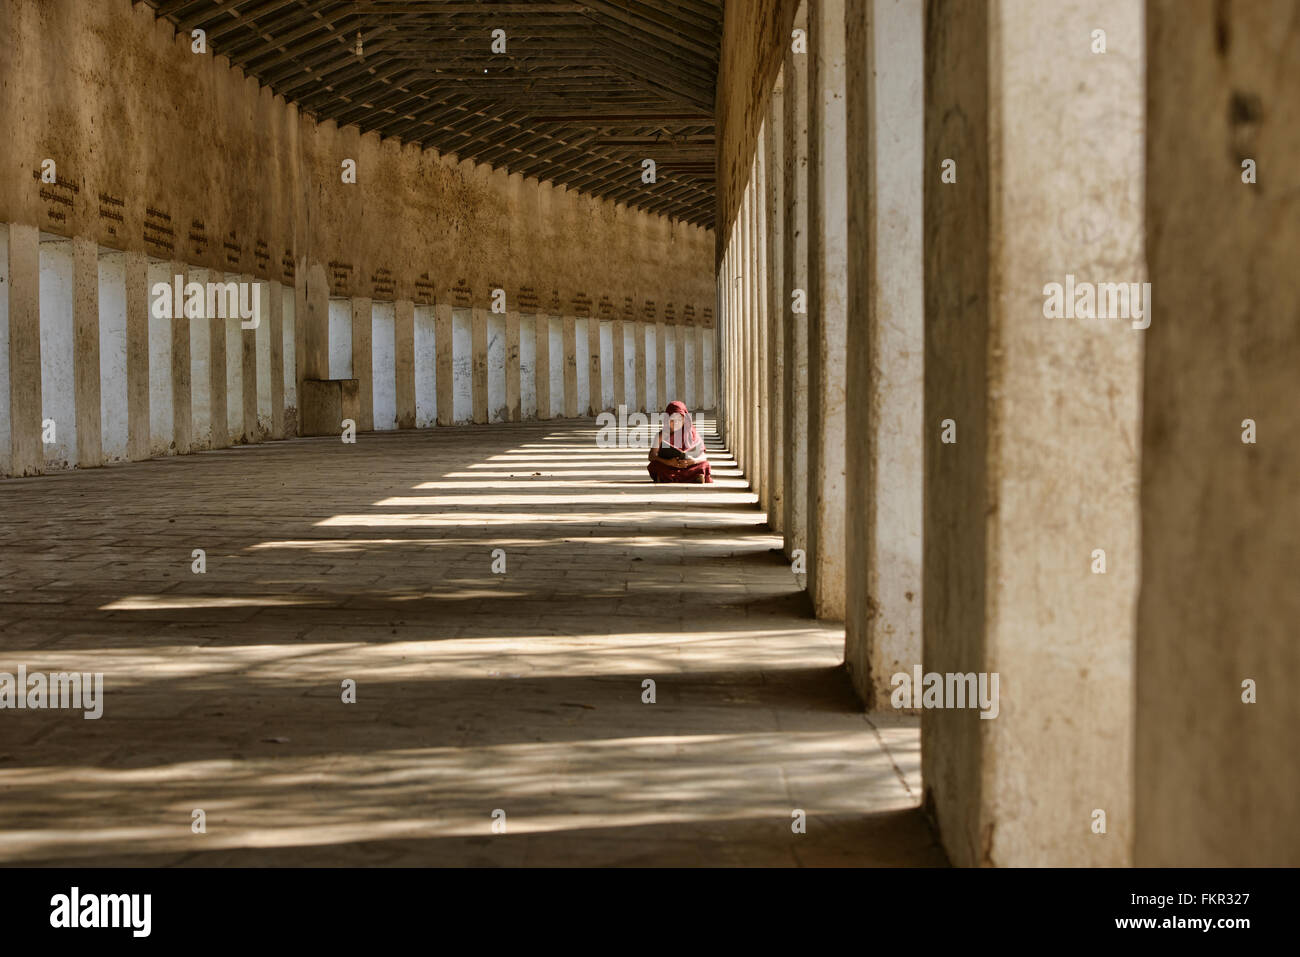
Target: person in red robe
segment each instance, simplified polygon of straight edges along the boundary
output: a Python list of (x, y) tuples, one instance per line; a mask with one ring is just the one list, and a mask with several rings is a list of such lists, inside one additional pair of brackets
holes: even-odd
[(712, 483), (711, 472), (703, 440), (695, 429), (692, 418), (685, 404), (674, 400), (665, 408), (665, 417), (661, 431), (650, 450), (648, 472), (655, 483)]

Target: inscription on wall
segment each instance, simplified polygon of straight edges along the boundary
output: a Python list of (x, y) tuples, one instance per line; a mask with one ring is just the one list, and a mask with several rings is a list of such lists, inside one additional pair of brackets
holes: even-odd
[(472, 305), (472, 296), (470, 287), (466, 284), (466, 280), (462, 278), (457, 280), (457, 284), (451, 291), (453, 304), (457, 306), (467, 307)]
[(280, 262), (283, 282), (292, 284), (295, 279), (296, 271), (295, 260), (291, 249), (286, 248)]
[(591, 315), (592, 301), (589, 295), (584, 292), (576, 292), (572, 300), (572, 307), (574, 315), (578, 317), (588, 317)]
[(241, 264), (242, 258), (242, 247), (239, 243), (237, 233), (233, 230), (227, 234), (223, 243), (223, 248), (225, 251), (225, 260), (228, 266), (238, 269)]
[(147, 206), (142, 229), (142, 240), (148, 246), (161, 253), (167, 253), (169, 257), (175, 248), (175, 235), (172, 225), (172, 218), (170, 214), (153, 206)]
[(433, 282), (427, 271), (419, 275), (415, 282), (415, 297), (417, 302), (423, 304), (431, 304), (434, 302), (435, 290)]
[(350, 282), (353, 265), (337, 261), (330, 261), (327, 266), (332, 294), (338, 296), (346, 295)]
[(657, 312), (657, 306), (655, 301), (647, 299), (643, 305), (643, 312), (642, 317), (643, 321), (648, 321), (652, 322), (656, 320)]
[(614, 307), (612, 300), (607, 296), (601, 296), (597, 308), (597, 314), (600, 319), (613, 319)]
[(270, 259), (269, 249), (266, 242), (261, 239), (255, 239), (254, 250), (254, 259), (255, 267), (259, 274), (263, 275), (267, 275)]
[(101, 191), (98, 195), (99, 202), (98, 213), (100, 220), (104, 222), (107, 235), (119, 236), (119, 227), (125, 228), (125, 221), (123, 213), (126, 204), (122, 198), (113, 196)]
[(38, 196), (47, 205), (45, 210), (48, 221), (66, 224), (68, 214), (73, 210), (75, 197), (79, 192), (79, 185), (56, 176), (56, 181), (52, 183), (41, 182), (41, 170), (33, 169), (33, 177), (40, 184)]
[(394, 298), (395, 288), (395, 282), (391, 272), (388, 268), (380, 267), (369, 277), (372, 288), (372, 297), (384, 300), (388, 300)]
[(538, 297), (535, 289), (531, 286), (520, 286), (519, 293), (518, 310), (524, 313), (536, 313), (538, 306)]
[(206, 252), (209, 241), (206, 235), (205, 222), (194, 218), (191, 222), (188, 239), (192, 256), (201, 256)]

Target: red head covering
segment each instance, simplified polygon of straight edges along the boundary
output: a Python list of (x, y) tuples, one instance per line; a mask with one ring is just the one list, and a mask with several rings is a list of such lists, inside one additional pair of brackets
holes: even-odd
[[(669, 403), (665, 410), (665, 416), (661, 431), (661, 444), (666, 444), (686, 452), (690, 452), (699, 446), (702, 453), (703, 444), (694, 426), (690, 412), (684, 403), (680, 401), (674, 401)], [(679, 414), (684, 418), (683, 429), (673, 430), (670, 418), (674, 414)]]

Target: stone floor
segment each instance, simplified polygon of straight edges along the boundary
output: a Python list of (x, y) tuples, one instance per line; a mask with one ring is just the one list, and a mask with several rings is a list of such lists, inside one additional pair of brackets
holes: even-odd
[[(860, 713), (841, 669), (843, 632), (811, 621), (803, 595), (732, 459), (714, 448), (715, 486), (652, 486), (641, 450), (597, 448), (590, 420), (361, 435), (355, 445), (313, 438), (0, 483), (0, 672), (103, 672), (104, 714), (94, 721), (73, 710), (0, 710), (0, 863), (202, 865), (930, 865), (944, 860), (919, 811), (919, 732), (914, 718)], [(192, 572), (193, 549), (206, 551), (206, 574)], [(206, 834), (191, 830), (195, 808), (206, 814)], [(794, 811), (806, 813), (806, 834), (792, 833)], [(347, 679), (356, 682), (356, 703), (340, 700)], [(493, 574), (494, 549), (504, 552), (505, 574)], [(655, 703), (642, 703), (645, 680), (654, 680)]]

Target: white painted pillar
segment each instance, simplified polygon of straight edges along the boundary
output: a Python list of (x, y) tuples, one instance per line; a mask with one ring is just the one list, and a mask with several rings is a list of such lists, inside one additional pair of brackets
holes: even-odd
[[(808, 94), (809, 54), (795, 52), (787, 43), (783, 70), (784, 146), (784, 231), (782, 311), (786, 321), (783, 328), (784, 431), (786, 442), (782, 465), (785, 496), (784, 536), (786, 556), (795, 559), (795, 552), (806, 552), (808, 512), (808, 318), (805, 304), (809, 286), (808, 259)], [(807, 29), (806, 8), (801, 7), (794, 21), (795, 29)]]
[(822, 619), (843, 620), (846, 598), (846, 542), (844, 533), (846, 412), (844, 399), (846, 363), (847, 304), (846, 123), (844, 99), (845, 79), (845, 33), (844, 0), (823, 0), (811, 7), (809, 31), (811, 105), (809, 171), (810, 190), (809, 215), (810, 308), (809, 319), (808, 588), (815, 614)]
[[(998, 717), (982, 721), (969, 709), (927, 708), (922, 711), (922, 774), (949, 860), (960, 866), (1124, 866), (1133, 841), (1134, 628), (1138, 580), (1140, 402), (1144, 333), (1122, 319), (1047, 318), (1045, 288), (1052, 281), (1139, 282), (1143, 279), (1144, 80), (1143, 6), (1123, 0), (1077, 0), (1066, 5), (1007, 0), (984, 4), (933, 0), (926, 9), (944, 28), (927, 30), (924, 176), (925, 314), (924, 672), (998, 675)], [(1105, 56), (1091, 53), (1091, 32), (1104, 23), (1111, 42)], [(1161, 314), (1158, 288), (1153, 326), (1164, 318), (1184, 337), (1183, 312)], [(1217, 136), (1212, 155), (1226, 178), (1235, 175)], [(941, 181), (944, 159), (955, 159), (956, 183)], [(1105, 136), (1078, 137), (1080, 116)], [(1095, 549), (1105, 549), (1106, 573), (1094, 575)], [(1223, 695), (1237, 695), (1236, 676), (1223, 675)], [(1105, 813), (1106, 833), (1094, 832), (1098, 809)], [(1070, 140), (1071, 150), (1044, 149)]]
[(42, 376), (40, 298), (40, 244), (38, 228), (12, 223), (8, 229), (8, 358), (10, 447), (9, 468), (11, 474), (21, 476), (38, 474), (43, 469), (44, 453), (42, 441)]
[(394, 305), (394, 375), (396, 428), (401, 429), (411, 429), (416, 427), (416, 372), (415, 303), (410, 300), (397, 300)]
[(486, 310), (477, 306), (472, 309), (472, 387), (473, 419), (474, 423), (487, 423), (489, 415), (488, 360), (488, 314)]
[(520, 316), (517, 311), (511, 310), (506, 313), (505, 322), (505, 417), (507, 421), (518, 422), (521, 418)]
[(535, 315), (534, 339), (535, 343), (535, 376), (537, 400), (537, 417), (542, 420), (553, 418), (553, 399), (551, 387), (550, 346), (550, 317), (542, 311)]
[(924, 287), (922, 242), (924, 117), (923, 88), (923, 0), (850, 0), (847, 10), (848, 254), (847, 404), (859, 412), (846, 438), (846, 558), (849, 578), (846, 611), (846, 665), (855, 688), (870, 709), (889, 708), (892, 674), (911, 671), (921, 660), (921, 566), (922, 556)]
[(269, 365), (267, 372), (269, 380), (270, 419), (270, 434), (273, 439), (285, 439), (286, 386), (285, 313), (284, 307), (287, 289), (282, 283), (273, 281), (266, 284), (267, 292), (264, 322), (267, 326)]
[[(128, 423), (126, 337), (127, 319), (125, 253), (101, 249), (98, 258), (98, 308), (99, 318), (101, 405), (101, 430), (103, 458), (110, 463), (127, 460)], [(0, 403), (7, 403), (7, 386), (0, 391)], [(8, 442), (4, 440), (0, 445), (0, 455), (7, 454)], [(7, 333), (3, 337), (7, 345)]]
[(441, 302), (434, 305), (434, 325), (437, 371), (436, 377), (437, 409), (437, 425), (442, 426), (451, 426), (454, 421), (453, 309), (450, 303)]
[(373, 369), (374, 301), (369, 297), (356, 296), (350, 300), (351, 344), (351, 377), (358, 380), (359, 416), (357, 423), (358, 431), (366, 432), (375, 430), (375, 378)]
[(766, 132), (763, 142), (766, 169), (764, 202), (767, 221), (765, 273), (766, 336), (768, 360), (765, 386), (767, 426), (767, 443), (765, 465), (769, 494), (767, 509), (768, 523), (774, 532), (781, 535), (785, 529), (784, 477), (785, 434), (784, 359), (783, 330), (787, 309), (783, 283), (784, 277), (784, 127), (783, 70), (771, 93), (765, 114)]

